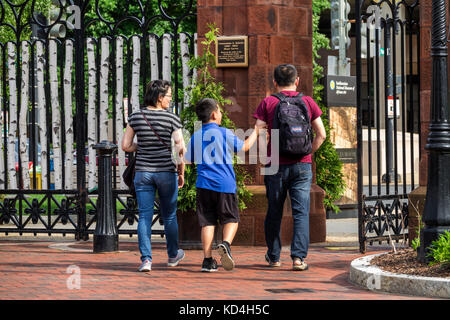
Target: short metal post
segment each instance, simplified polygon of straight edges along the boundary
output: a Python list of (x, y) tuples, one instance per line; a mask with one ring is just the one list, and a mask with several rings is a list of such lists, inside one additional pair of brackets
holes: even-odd
[(109, 252), (118, 251), (118, 233), (116, 223), (116, 218), (114, 214), (112, 187), (112, 154), (117, 151), (117, 145), (107, 141), (102, 141), (102, 142), (93, 146), (97, 151), (99, 157), (98, 164), (98, 191), (96, 228), (94, 233), (93, 246), (94, 253)]

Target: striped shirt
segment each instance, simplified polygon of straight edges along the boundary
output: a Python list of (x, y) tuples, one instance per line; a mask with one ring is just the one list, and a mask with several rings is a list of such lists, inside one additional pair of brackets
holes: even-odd
[[(176, 172), (176, 167), (167, 146), (171, 147), (172, 133), (182, 127), (181, 122), (178, 116), (166, 110), (150, 110), (145, 108), (131, 114), (128, 118), (128, 123), (134, 131), (137, 137), (136, 171), (155, 172)], [(165, 144), (160, 141), (143, 117), (142, 112), (144, 112), (145, 116), (159, 136), (163, 140)]]

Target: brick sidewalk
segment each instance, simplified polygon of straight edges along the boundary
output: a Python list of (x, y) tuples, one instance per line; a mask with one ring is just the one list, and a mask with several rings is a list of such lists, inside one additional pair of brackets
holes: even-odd
[[(356, 247), (341, 247), (333, 248), (324, 244), (315, 244), (311, 246), (308, 258), (309, 270), (302, 272), (292, 272), (288, 248), (283, 248), (282, 257), (282, 266), (278, 268), (268, 268), (264, 259), (265, 247), (233, 247), (232, 252), (237, 265), (233, 271), (227, 272), (220, 267), (217, 273), (201, 273), (200, 266), (203, 258), (201, 250), (186, 250), (186, 257), (177, 268), (166, 267), (167, 259), (164, 243), (153, 243), (153, 270), (149, 273), (138, 273), (137, 269), (140, 263), (137, 242), (132, 240), (120, 241), (120, 253), (92, 254), (92, 241), (76, 242), (67, 239), (26, 241), (22, 240), (3, 238), (0, 242), (0, 300), (10, 300), (23, 299), (27, 300), (106, 299), (120, 300), (135, 299), (170, 300), (175, 299), (198, 300), (301, 300), (308, 299), (331, 300), (379, 300), (420, 299), (424, 298), (377, 293), (356, 286), (348, 282), (350, 262), (361, 255)], [(74, 266), (80, 273), (79, 289), (76, 288), (75, 274), (70, 273), (69, 266)], [(378, 253), (381, 249), (372, 249), (367, 254)]]

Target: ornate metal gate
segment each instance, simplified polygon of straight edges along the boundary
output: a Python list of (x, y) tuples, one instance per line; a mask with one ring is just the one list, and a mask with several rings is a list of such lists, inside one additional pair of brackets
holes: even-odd
[(360, 251), (365, 252), (367, 243), (398, 240), (408, 238), (407, 226), (408, 220), (408, 194), (418, 186), (418, 168), (420, 156), (420, 112), (419, 51), (420, 46), (419, 23), (419, 0), (393, 0), (373, 1), (355, 0), (357, 74), (357, 103), (358, 173), (358, 189), (359, 233)]
[[(86, 239), (93, 233), (97, 210), (96, 205), (96, 155), (91, 146), (103, 140), (115, 141), (119, 146), (128, 115), (139, 107), (143, 90), (149, 80), (160, 78), (173, 81), (174, 97), (174, 112), (179, 112), (183, 105), (183, 88), (190, 84), (192, 74), (187, 65), (190, 56), (194, 55), (196, 35), (179, 31), (180, 25), (195, 21), (194, 0), (183, 0), (171, 7), (170, 1), (120, 1), (112, 4), (121, 9), (113, 12), (98, 0), (28, 0), (22, 1), (0, 0), (0, 127), (2, 135), (0, 141), (0, 233), (74, 234), (76, 239)], [(113, 158), (113, 193), (119, 234), (136, 234), (136, 227), (126, 227), (139, 219), (136, 202), (120, 179), (127, 162), (127, 155), (120, 150)], [(153, 225), (159, 217), (157, 204)], [(153, 230), (157, 234), (163, 234), (162, 230)]]

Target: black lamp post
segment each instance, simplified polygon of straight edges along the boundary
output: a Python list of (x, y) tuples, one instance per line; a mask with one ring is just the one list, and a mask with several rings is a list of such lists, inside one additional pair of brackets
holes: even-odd
[(431, 115), (431, 123), (429, 128), (429, 132), (425, 149), (429, 150), (428, 159), (428, 178), (426, 200), (422, 219), (425, 225), (420, 234), (420, 248), (418, 256), (419, 260), (425, 262), (431, 260), (427, 255), (429, 251), (429, 247), (433, 241), (437, 239), (445, 230), (450, 231), (450, 131), (448, 97), (447, 41), (446, 16), (446, 0), (432, 0), (432, 34), (431, 42), (432, 70)]

